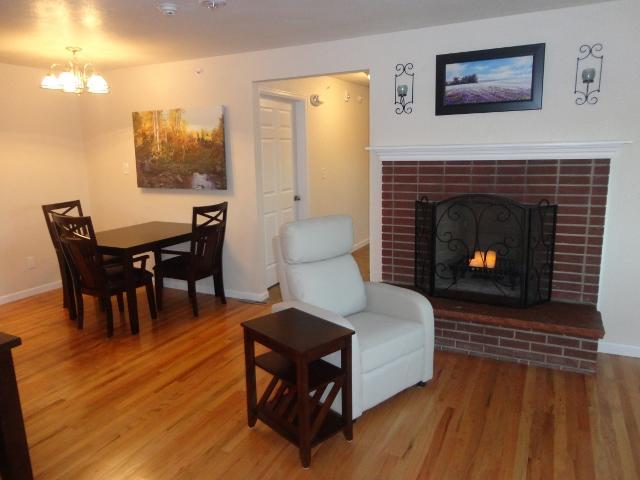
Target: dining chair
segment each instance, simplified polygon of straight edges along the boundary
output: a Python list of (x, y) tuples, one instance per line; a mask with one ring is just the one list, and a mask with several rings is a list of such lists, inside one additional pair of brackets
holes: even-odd
[(56, 229), (53, 222), (52, 214), (80, 216), (83, 215), (81, 204), (79, 200), (73, 200), (64, 202), (42, 205), (42, 209), (45, 217), (46, 223), (56, 255), (60, 272), (62, 284), (63, 302), (63, 307), (69, 309), (72, 319), (75, 317), (74, 305), (71, 274), (65, 260), (61, 245), (56, 233)]
[[(215, 295), (220, 298), (222, 303), (226, 304), (223, 280), (222, 253), (225, 234), (228, 202), (224, 202), (216, 205), (193, 207), (192, 222), (192, 231), (189, 251), (183, 251), (163, 249), (156, 252), (155, 281), (158, 310), (162, 310), (163, 278), (169, 278), (185, 280), (188, 286), (188, 294), (191, 300), (194, 317), (199, 315), (196, 291), (196, 281), (212, 276), (214, 285)], [(162, 260), (162, 254), (170, 254), (175, 256)]]
[[(126, 290), (124, 272), (120, 265), (105, 263), (102, 256), (98, 251), (95, 233), (90, 217), (81, 216), (77, 217), (60, 215), (53, 213), (52, 217), (65, 259), (70, 268), (77, 309), (77, 320), (78, 328), (83, 329), (84, 318), (83, 293), (102, 299), (105, 306), (107, 317), (107, 333), (110, 338), (113, 334), (113, 317), (111, 301), (111, 296), (117, 295), (119, 311), (124, 311), (124, 304), (122, 300), (122, 295)], [(145, 286), (151, 317), (155, 319), (157, 315), (154, 295), (152, 274), (146, 270), (146, 262), (149, 256), (134, 257), (134, 262), (141, 262), (141, 267), (134, 267), (133, 272), (136, 287)]]

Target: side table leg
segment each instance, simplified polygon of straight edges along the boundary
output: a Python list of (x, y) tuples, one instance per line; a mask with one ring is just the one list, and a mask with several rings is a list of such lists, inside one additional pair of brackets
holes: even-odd
[(251, 428), (255, 426), (257, 419), (257, 401), (256, 382), (255, 359), (255, 350), (253, 338), (249, 332), (245, 328), (244, 333), (244, 340), (246, 385), (247, 405), (248, 426)]
[(309, 398), (309, 393), (308, 364), (304, 358), (298, 358), (296, 362), (296, 374), (298, 397), (298, 406), (299, 455), (303, 467), (307, 469), (310, 465), (311, 453)]
[(350, 442), (353, 438), (352, 402), (352, 363), (351, 340), (351, 335), (345, 339), (345, 346), (341, 351), (341, 365), (345, 375), (342, 394), (342, 413), (344, 424), (343, 432), (346, 439)]

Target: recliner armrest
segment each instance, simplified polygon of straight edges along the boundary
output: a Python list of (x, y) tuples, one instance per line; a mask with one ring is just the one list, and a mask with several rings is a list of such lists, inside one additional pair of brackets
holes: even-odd
[(429, 301), (423, 295), (408, 289), (384, 283), (365, 282), (365, 288), (367, 299), (366, 311), (404, 319), (414, 321), (419, 321), (423, 323), (430, 323), (432, 329), (434, 319), (432, 306)]

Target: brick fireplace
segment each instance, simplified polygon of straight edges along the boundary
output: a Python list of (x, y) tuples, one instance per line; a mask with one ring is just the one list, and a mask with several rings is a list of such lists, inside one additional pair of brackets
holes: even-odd
[(611, 160), (625, 142), (587, 142), (555, 144), (469, 145), (370, 148), (378, 156), (372, 170), (373, 187), (380, 181), (378, 205), (381, 209), (380, 223), (373, 222), (372, 235), (377, 232), (379, 243), (372, 241), (372, 278), (395, 284), (413, 286), (415, 258), (414, 246), (415, 202), (425, 196), (432, 201), (473, 193), (505, 196), (521, 203), (535, 204), (543, 199), (558, 205), (556, 246), (552, 290), (552, 302), (525, 309), (501, 307), (437, 298), (432, 298), (436, 319), (436, 349), (586, 373), (595, 371), (598, 340), (604, 335), (601, 314), (596, 310)]
[(382, 279), (386, 282), (405, 285), (414, 285), (414, 243), (415, 201), (426, 195), (430, 201), (439, 201), (456, 195), (468, 193), (486, 193), (509, 197), (520, 202), (534, 204), (543, 199), (558, 205), (556, 248), (552, 298), (596, 305), (597, 301), (607, 192), (610, 166), (607, 159), (586, 160), (527, 160), (505, 161), (439, 161), (419, 162), (385, 161), (382, 166)]

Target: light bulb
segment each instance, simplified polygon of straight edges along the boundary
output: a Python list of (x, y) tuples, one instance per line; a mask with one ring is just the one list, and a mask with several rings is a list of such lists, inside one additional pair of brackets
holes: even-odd
[(40, 87), (44, 89), (58, 90), (63, 89), (58, 79), (54, 74), (50, 72), (44, 77), (41, 82)]
[(94, 73), (88, 78), (87, 83), (87, 92), (95, 94), (104, 94), (109, 93), (109, 87), (107, 82), (101, 75)]
[(62, 90), (67, 93), (78, 93), (81, 89), (81, 85), (78, 78), (73, 72), (69, 71), (65, 71), (59, 75), (58, 80), (62, 87)]

